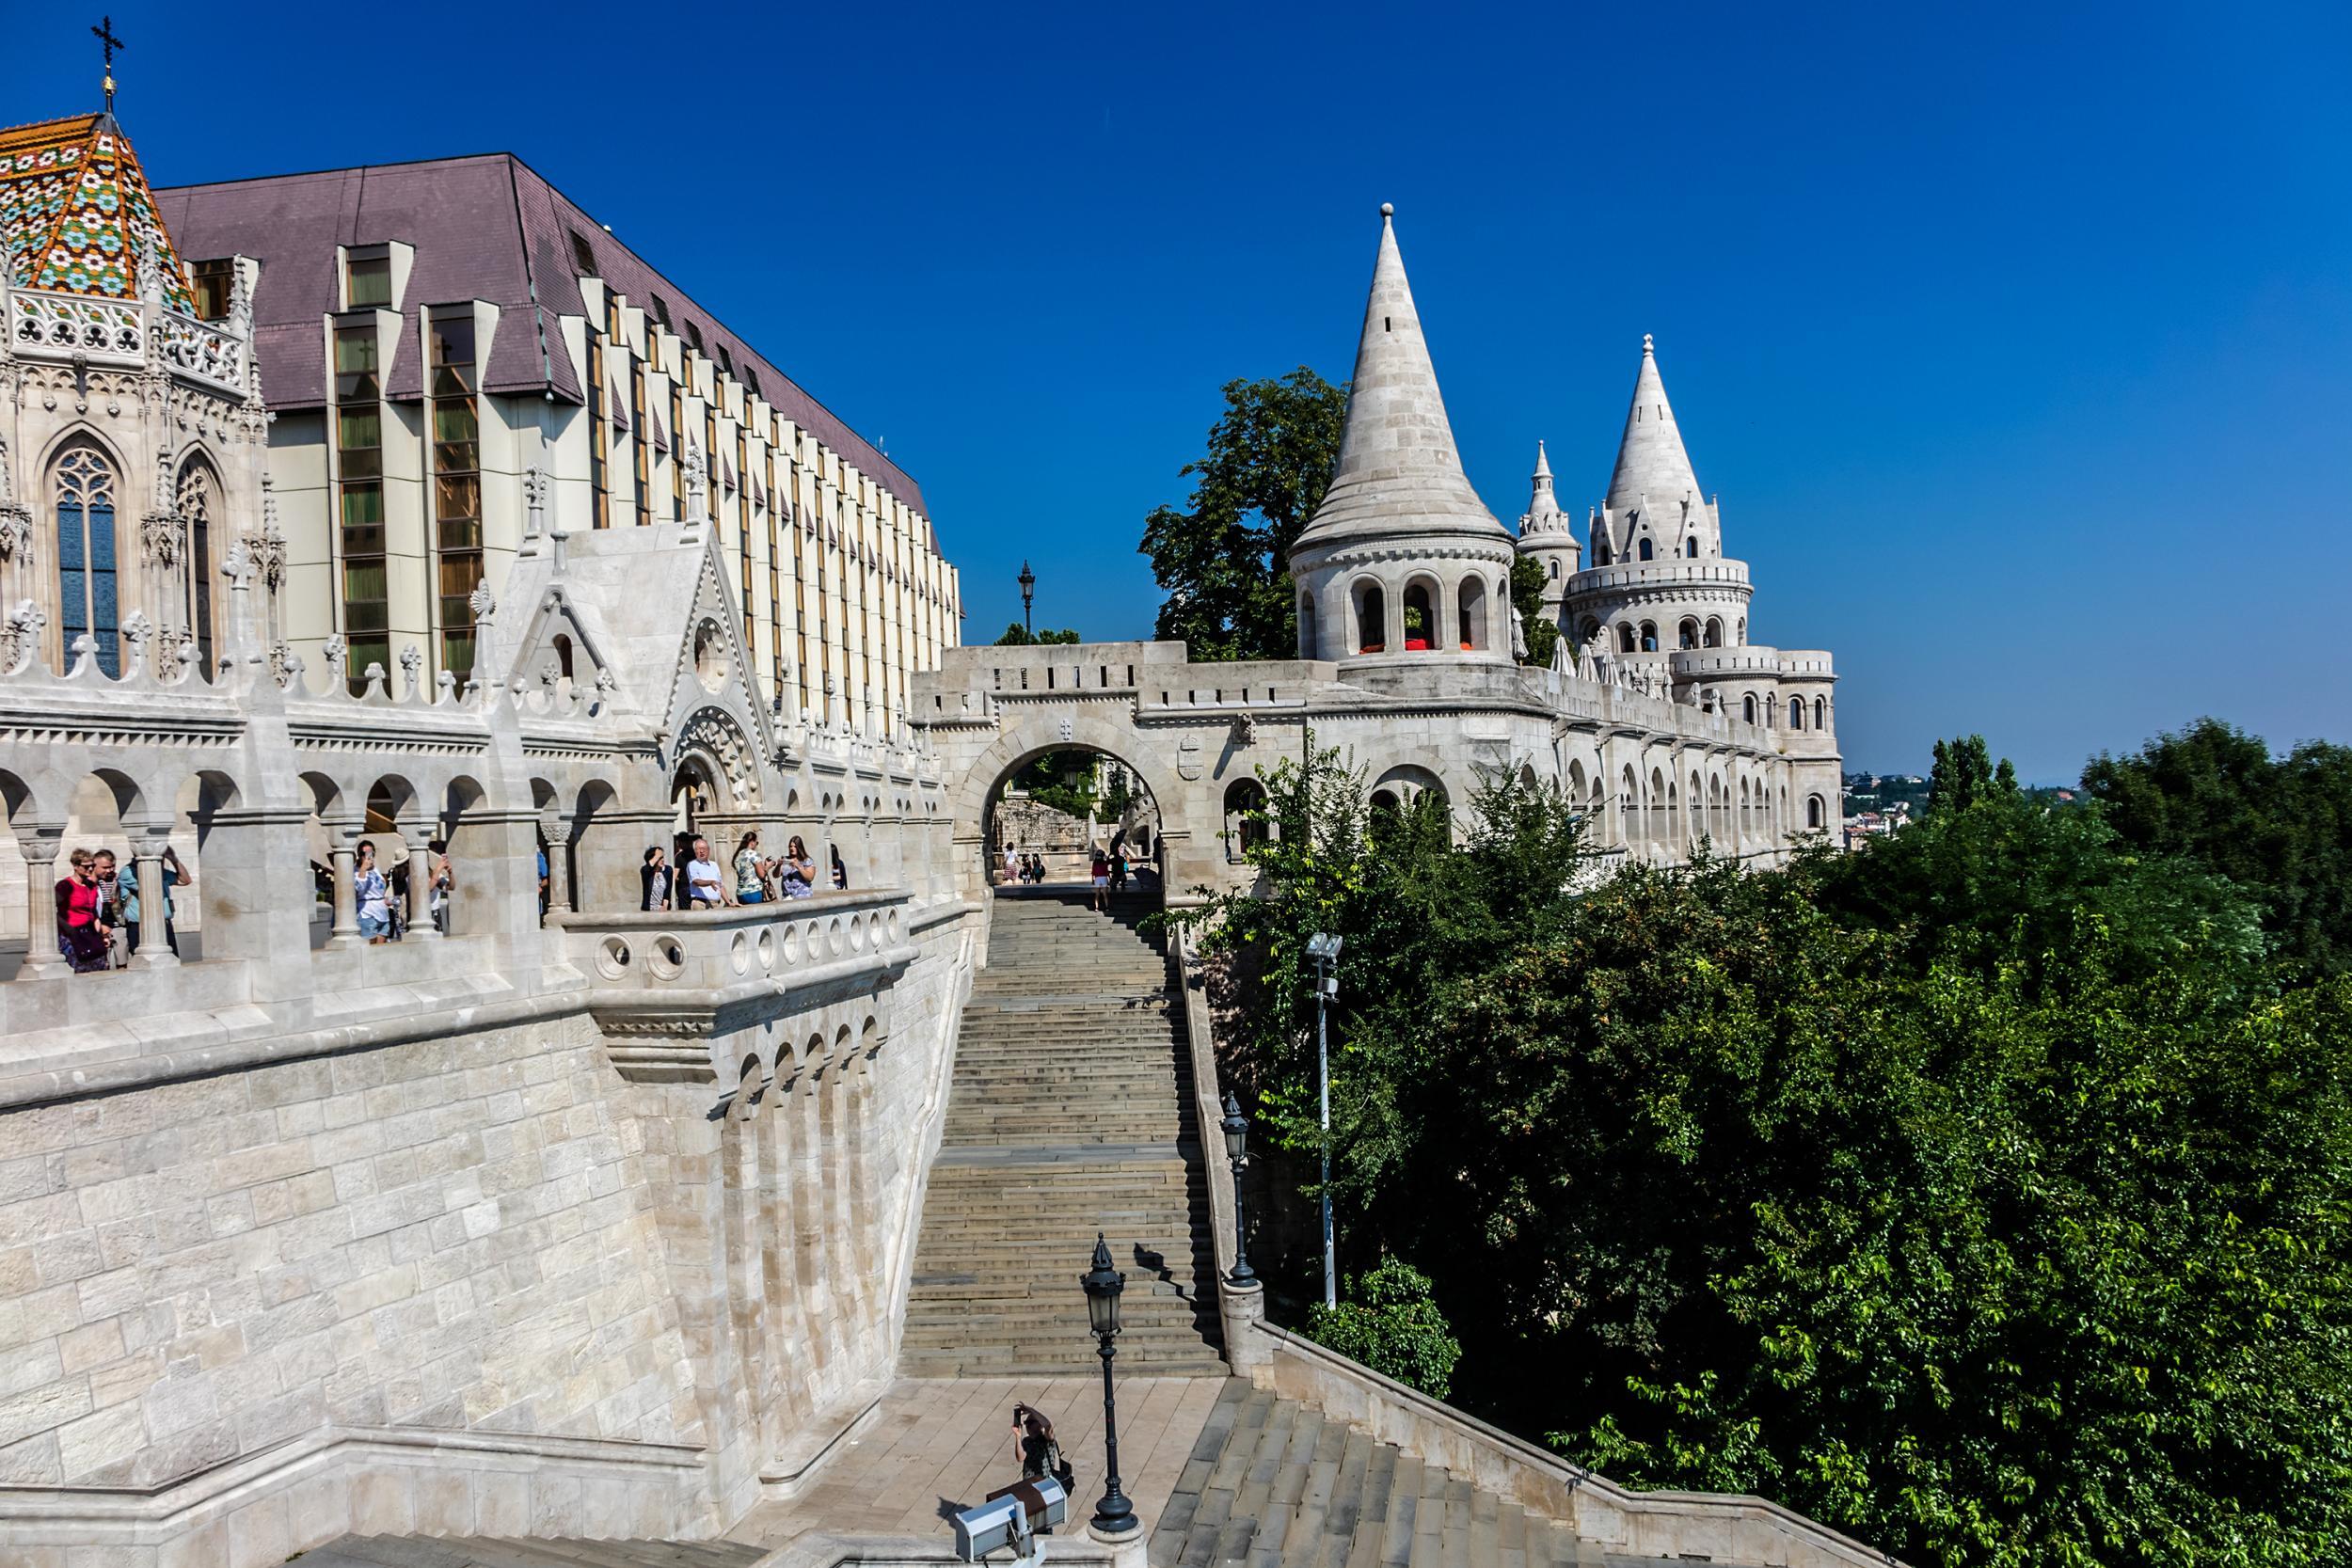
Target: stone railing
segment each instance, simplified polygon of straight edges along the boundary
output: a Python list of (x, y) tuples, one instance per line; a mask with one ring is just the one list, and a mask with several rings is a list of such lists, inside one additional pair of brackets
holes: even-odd
[(707, 910), (551, 914), (548, 923), (565, 930), (570, 959), (589, 984), (589, 1009), (610, 1036), (644, 1040), (644, 1046), (615, 1046), (615, 1057), (643, 1077), (665, 1080), (731, 1078), (736, 1068), (709, 1043), (791, 993), (797, 1000), (872, 989), (883, 975), (903, 970), (916, 956), (908, 927), (913, 897), (902, 889), (879, 889)]
[(135, 301), (67, 294), (16, 288), (8, 290), (10, 343), (19, 351), (46, 352), (59, 357), (81, 354), (94, 363), (139, 363), (145, 357), (140, 305)]

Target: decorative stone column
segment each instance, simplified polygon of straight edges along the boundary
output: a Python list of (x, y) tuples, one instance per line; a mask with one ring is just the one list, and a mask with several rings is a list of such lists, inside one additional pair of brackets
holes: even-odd
[(356, 845), (364, 826), (362, 819), (339, 819), (324, 824), (329, 843), (332, 876), (332, 924), (327, 947), (345, 948), (365, 945), (357, 922), (356, 887)]
[(141, 915), (139, 946), (127, 966), (135, 969), (177, 968), (182, 961), (170, 947), (167, 936), (170, 904), (164, 879), (163, 852), (168, 847), (169, 820), (141, 824), (131, 834), (135, 873)]
[(551, 916), (571, 913), (569, 854), (571, 844), (568, 822), (556, 813), (546, 813), (539, 817), (539, 831), (545, 841), (548, 870), (548, 891), (545, 914)]
[(439, 941), (443, 935), (433, 924), (430, 915), (430, 869), (433, 854), (429, 847), (436, 820), (428, 816), (418, 825), (403, 822), (397, 827), (407, 851), (404, 941)]
[(73, 973), (60, 947), (56, 912), (56, 864), (61, 849), (65, 824), (23, 826), (16, 830), (17, 843), (25, 862), (28, 926), (26, 957), (17, 975), (20, 980), (40, 979)]

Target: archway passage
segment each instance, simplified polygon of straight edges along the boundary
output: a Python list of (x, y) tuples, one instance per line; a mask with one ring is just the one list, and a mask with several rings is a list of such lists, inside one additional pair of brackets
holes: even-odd
[(1091, 892), (1092, 861), (1098, 850), (1109, 861), (1112, 894), (1122, 898), (1144, 895), (1156, 901), (1164, 891), (1160, 807), (1137, 769), (1111, 752), (1082, 743), (1034, 750), (1002, 769), (988, 789), (982, 814), (989, 882), (1000, 891)]

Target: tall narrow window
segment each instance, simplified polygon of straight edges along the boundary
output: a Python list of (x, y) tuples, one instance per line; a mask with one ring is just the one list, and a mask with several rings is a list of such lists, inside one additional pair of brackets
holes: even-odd
[(475, 645), (471, 595), (483, 578), (482, 499), (474, 324), (470, 312), (434, 315), (429, 330), (434, 476), (433, 488), (442, 667), (465, 681), (473, 673)]
[(343, 630), (348, 650), (349, 685), (354, 692), (363, 689), (369, 665), (390, 666), (384, 501), (382, 487), (382, 428), (377, 332), (373, 325), (338, 326), (334, 338), (337, 405), (335, 419), (338, 474), (339, 546), (342, 566)]
[(188, 529), (184, 562), (185, 623), (201, 669), (209, 672), (214, 668), (213, 520), (216, 511), (216, 489), (209, 468), (200, 462), (191, 462), (183, 471), (176, 492), (176, 508)]
[(234, 279), (234, 261), (229, 259), (194, 261), (192, 266), (191, 292), (199, 319), (209, 322), (220, 321), (229, 316)]
[(86, 633), (94, 640), (98, 665), (111, 677), (119, 673), (117, 593), (114, 471), (104, 456), (92, 446), (69, 448), (55, 467), (61, 645), (71, 665), (75, 641)]
[(632, 418), (631, 440), (634, 482), (636, 521), (638, 526), (648, 526), (653, 522), (650, 484), (650, 428), (648, 424), (648, 407), (644, 363), (632, 356), (630, 362)]
[(389, 256), (350, 260), (346, 265), (347, 309), (389, 307), (392, 296), (390, 264)]
[(603, 336), (592, 326), (586, 330), (588, 372), (587, 405), (590, 439), (590, 474), (592, 485), (592, 528), (608, 529), (611, 525), (611, 514), (608, 471), (610, 432), (607, 424), (605, 352)]

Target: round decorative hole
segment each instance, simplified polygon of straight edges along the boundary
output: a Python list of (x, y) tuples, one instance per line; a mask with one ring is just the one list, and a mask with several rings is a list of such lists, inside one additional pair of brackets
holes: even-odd
[(888, 940), (894, 944), (902, 940), (902, 919), (899, 911), (895, 909), (889, 911), (887, 918)]
[(844, 940), (843, 922), (838, 916), (829, 922), (826, 934), (826, 943), (829, 954), (837, 958), (844, 952)]
[(773, 973), (777, 960), (777, 942), (773, 928), (763, 928), (758, 935), (756, 945), (758, 963), (763, 973)]
[(781, 941), (781, 950), (784, 963), (796, 964), (801, 960), (803, 942), (802, 927), (796, 925), (787, 928)]
[(596, 960), (598, 970), (608, 978), (617, 979), (625, 974), (631, 960), (630, 949), (625, 940), (616, 935), (605, 938), (596, 953)]
[(730, 946), (729, 960), (731, 969), (739, 975), (747, 974), (750, 968), (752, 956), (751, 943), (745, 933), (739, 931), (734, 934)]
[(861, 952), (866, 945), (867, 933), (866, 918), (853, 915), (850, 922), (848, 934), (850, 950), (853, 953)]
[(683, 971), (685, 957), (682, 945), (675, 936), (665, 934), (654, 939), (648, 959), (648, 966), (660, 978), (668, 979), (676, 977)]

